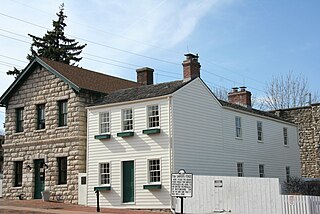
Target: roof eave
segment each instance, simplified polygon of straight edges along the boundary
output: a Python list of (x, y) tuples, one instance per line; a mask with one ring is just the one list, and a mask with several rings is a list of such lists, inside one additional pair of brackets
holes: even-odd
[(0, 98), (0, 103), (2, 106), (6, 106), (7, 104), (8, 99), (10, 96), (10, 95), (19, 84), (28, 74), (31, 68), (37, 63), (39, 64), (60, 78), (76, 91), (79, 92), (81, 88), (65, 77), (38, 57), (37, 56), (34, 60), (29, 63), (23, 71), (9, 87), (5, 92)]

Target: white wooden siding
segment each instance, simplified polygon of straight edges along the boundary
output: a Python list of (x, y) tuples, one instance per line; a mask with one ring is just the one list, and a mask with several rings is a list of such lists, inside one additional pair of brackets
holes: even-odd
[[(291, 171), (291, 175), (300, 176), (300, 168), (299, 149), (297, 139), (297, 130), (296, 126), (262, 117), (224, 108), (222, 108), (218, 102), (212, 95), (205, 85), (198, 79), (186, 85), (186, 86), (174, 93), (173, 98), (173, 156), (174, 172), (182, 168), (191, 173), (198, 175), (212, 175), (233, 176), (237, 176), (237, 162), (243, 162), (244, 172), (244, 176), (259, 177), (259, 164), (264, 164), (266, 177), (277, 177), (283, 180), (285, 177), (285, 166), (290, 166)], [(242, 139), (240, 140), (235, 138), (235, 116), (240, 116), (242, 119)], [(257, 121), (262, 121), (263, 125), (263, 142), (259, 143), (257, 139)], [(289, 144), (287, 147), (283, 145), (282, 127), (288, 127)]]
[[(100, 191), (100, 206), (105, 207), (111, 206), (115, 207), (154, 208), (170, 208), (170, 185), (169, 134), (169, 99), (163, 99), (118, 106), (108, 107), (102, 108), (88, 109), (88, 167), (87, 171), (88, 177), (88, 206), (96, 206), (96, 196), (93, 190), (95, 186), (99, 186), (98, 164), (101, 162), (110, 162), (111, 176), (111, 191)], [(135, 172), (135, 204), (122, 204), (122, 192), (121, 161), (134, 160)], [(161, 179), (162, 189), (158, 190), (144, 190), (143, 185), (148, 183), (148, 165), (147, 161), (152, 158), (161, 158)], [(161, 134), (151, 135), (142, 134), (142, 130), (147, 129), (147, 106), (153, 104), (158, 104), (160, 109), (160, 122)], [(117, 133), (122, 131), (121, 110), (127, 108), (132, 108), (133, 112), (134, 136), (125, 138), (117, 137)], [(99, 112), (110, 111), (111, 123), (110, 129), (111, 135), (111, 139), (103, 140), (95, 140), (93, 136), (99, 134)]]

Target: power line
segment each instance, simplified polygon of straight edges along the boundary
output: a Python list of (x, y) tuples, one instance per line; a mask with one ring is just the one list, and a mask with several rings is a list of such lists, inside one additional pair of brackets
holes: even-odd
[(1, 34), (0, 35), (1, 36), (7, 38), (8, 38), (18, 41), (29, 44), (32, 44), (29, 42), (23, 41), (23, 40), (12, 37)]
[(6, 56), (0, 54), (0, 56), (6, 58), (10, 59), (24, 63), (28, 63), (28, 62), (20, 60), (17, 59), (12, 57)]
[[(175, 65), (179, 65), (178, 63), (172, 62), (165, 60), (159, 59), (141, 54), (134, 52), (118, 48), (100, 43), (96, 42), (86, 39), (68, 34), (66, 34), (66, 35), (89, 43), (101, 46), (118, 51), (142, 57), (149, 59), (166, 63)], [(49, 29), (39, 25), (23, 20), (9, 15), (4, 14), (0, 12), (0, 15), (22, 22), (38, 27), (48, 30), (50, 30)], [(18, 40), (19, 42), (19, 39), (15, 39)], [(3, 36), (6, 37), (8, 36)]]
[[(95, 57), (112, 61), (128, 65), (138, 67), (143, 67), (138, 65), (128, 63), (121, 61), (108, 58), (95, 55), (88, 53), (84, 53), (84, 55), (87, 55)], [(107, 62), (94, 59), (88, 57), (84, 57), (82, 58), (86, 59), (102, 63), (118, 67), (120, 67), (128, 69), (133, 69), (125, 66), (117, 65), (113, 63), (107, 63)], [(235, 81), (217, 74), (213, 73), (202, 68), (201, 70), (210, 74), (226, 80), (230, 81), (230, 82), (235, 84), (236, 83), (242, 85), (242, 83), (238, 82)], [(7, 38), (13, 39), (22, 42), (27, 43), (27, 42), (19, 39), (13, 38), (15, 37), (5, 36)], [(169, 71), (161, 70), (160, 69), (157, 71), (160, 71), (168, 73), (174, 73)], [(179, 65), (181, 65), (177, 63), (175, 63), (173, 64)], [(30, 43), (28, 41), (28, 44), (32, 44)], [(1, 37), (3, 35), (1, 34), (0, 34)]]
[[(83, 38), (70, 35), (68, 35), (77, 39), (79, 39), (90, 43), (108, 48), (122, 52), (123, 52), (146, 58), (154, 60), (171, 64), (176, 65), (181, 65), (178, 63), (172, 62), (165, 60), (159, 59), (152, 57), (147, 56), (137, 53), (125, 50), (111, 46), (96, 42), (88, 40)], [(48, 30), (48, 29), (42, 26), (36, 24), (30, 23), (32, 22), (25, 21), (21, 19), (11, 16), (1, 13), (0, 14), (1, 15), (20, 21), (29, 24), (46, 29)], [(236, 81), (234, 81), (225, 77), (213, 73), (202, 69), (203, 70), (211, 74), (219, 77), (225, 79), (234, 83), (236, 83)], [(0, 34), (0, 36), (4, 36), (5, 37), (10, 38), (26, 43), (25, 41), (18, 39), (10, 37)], [(109, 63), (110, 65), (114, 65), (115, 64)], [(237, 82), (237, 83), (242, 85), (242, 83)], [(32, 44), (30, 43), (28, 42), (28, 44)], [(260, 91), (262, 90), (257, 89)], [(69, 34), (65, 34), (67, 35)]]
[[(72, 23), (74, 23), (78, 25), (83, 26), (89, 29), (91, 29), (105, 33), (107, 35), (112, 35), (117, 37), (120, 38), (140, 44), (151, 47), (160, 49), (176, 54), (180, 56), (181, 53), (176, 52), (171, 50), (171, 49), (166, 48), (152, 44), (144, 42), (127, 37), (122, 34), (119, 34), (101, 29), (96, 27), (91, 26), (93, 25), (88, 25), (70, 20), (71, 19), (67, 19)], [(16, 3), (20, 4), (26, 7), (33, 8), (31, 9), (37, 10), (50, 16), (54, 14), (52, 14), (48, 12), (25, 4), (14, 0), (10, 0)], [(150, 14), (150, 11), (149, 12)]]
[[(79, 25), (84, 26), (90, 29), (94, 29), (103, 32), (107, 34), (111, 34), (124, 39), (155, 48), (162, 49), (175, 54), (179, 55), (181, 54), (170, 49), (161, 47), (154, 45), (150, 44), (127, 37), (124, 36), (120, 34), (116, 34), (112, 32), (105, 31), (101, 29), (90, 26), (70, 20), (70, 22), (72, 22)], [(205, 58), (201, 58), (201, 60), (205, 61), (211, 64), (219, 67), (225, 70), (238, 75), (244, 78), (250, 79), (254, 81), (263, 85), (265, 85), (266, 84), (262, 82), (249, 76), (244, 75), (231, 69), (217, 63), (213, 62), (211, 61), (213, 60), (206, 60)], [(28, 5), (14, 0), (10, 0), (16, 3), (32, 9), (37, 10), (43, 13), (47, 14), (51, 16), (52, 14), (38, 8), (33, 7), (29, 5)], [(134, 54), (138, 54), (138, 56), (142, 57), (146, 57), (150, 59), (159, 61), (159, 59), (158, 59), (140, 54), (128, 51), (124, 51), (127, 53)], [(5, 14), (1, 13), (0, 14), (10, 18), (19, 20), (24, 22), (24, 20)], [(48, 30), (48, 28), (29, 22), (25, 22), (27, 23)], [(111, 46), (104, 46), (118, 51), (123, 51), (125, 50), (118, 49)], [(129, 26), (131, 26), (142, 19), (146, 17), (150, 12), (150, 10), (147, 14), (132, 24)], [(166, 0), (160, 2), (156, 7), (152, 9), (152, 11), (156, 8), (161, 6)], [(88, 40), (78, 37), (74, 37), (74, 38), (80, 39), (87, 42), (91, 42), (92, 44), (92, 41)], [(176, 64), (176, 63), (164, 60), (160, 60), (160, 61), (172, 64)], [(199, 4), (198, 8), (200, 8), (203, 4)], [(100, 45), (102, 44), (96, 43), (96, 45)], [(68, 35), (71, 36), (73, 35)]]

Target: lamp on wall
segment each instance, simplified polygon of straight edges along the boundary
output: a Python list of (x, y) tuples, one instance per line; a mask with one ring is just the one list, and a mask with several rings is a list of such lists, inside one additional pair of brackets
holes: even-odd
[(49, 168), (47, 164), (45, 162), (44, 167), (46, 169), (48, 169)]
[(27, 170), (31, 170), (32, 169), (30, 165), (27, 165), (26, 168)]

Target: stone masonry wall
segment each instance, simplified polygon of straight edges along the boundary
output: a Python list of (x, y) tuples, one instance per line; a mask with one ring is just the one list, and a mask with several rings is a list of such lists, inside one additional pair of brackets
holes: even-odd
[[(77, 203), (78, 177), (78, 173), (85, 172), (86, 162), (86, 111), (85, 107), (90, 101), (91, 97), (89, 93), (83, 93), (77, 94), (65, 83), (50, 72), (39, 67), (34, 71), (14, 94), (9, 101), (6, 113), (6, 120), (5, 124), (6, 132), (6, 140), (4, 146), (4, 175), (3, 194), (5, 198), (16, 199), (19, 194), (24, 193), (27, 199), (33, 198), (34, 194), (34, 160), (43, 158), (48, 167), (45, 171), (45, 189), (51, 190), (51, 199), (63, 196), (64, 201), (70, 203)], [(58, 127), (58, 106), (57, 101), (68, 99), (68, 113), (67, 126), (62, 127)], [(67, 157), (67, 185), (58, 185), (58, 168), (57, 157)], [(22, 187), (14, 187), (14, 161), (23, 161), (23, 170)], [(37, 116), (36, 105), (45, 103), (45, 122), (46, 128), (41, 130), (37, 130)], [(15, 108), (24, 107), (24, 131), (20, 133), (15, 133), (16, 121)], [(31, 170), (26, 168), (27, 164), (31, 166)]]
[(300, 156), (301, 162), (301, 172), (303, 177), (320, 178), (320, 104), (315, 104), (305, 107), (295, 108), (275, 111), (278, 115), (288, 120), (293, 122), (298, 125), (299, 135)]

